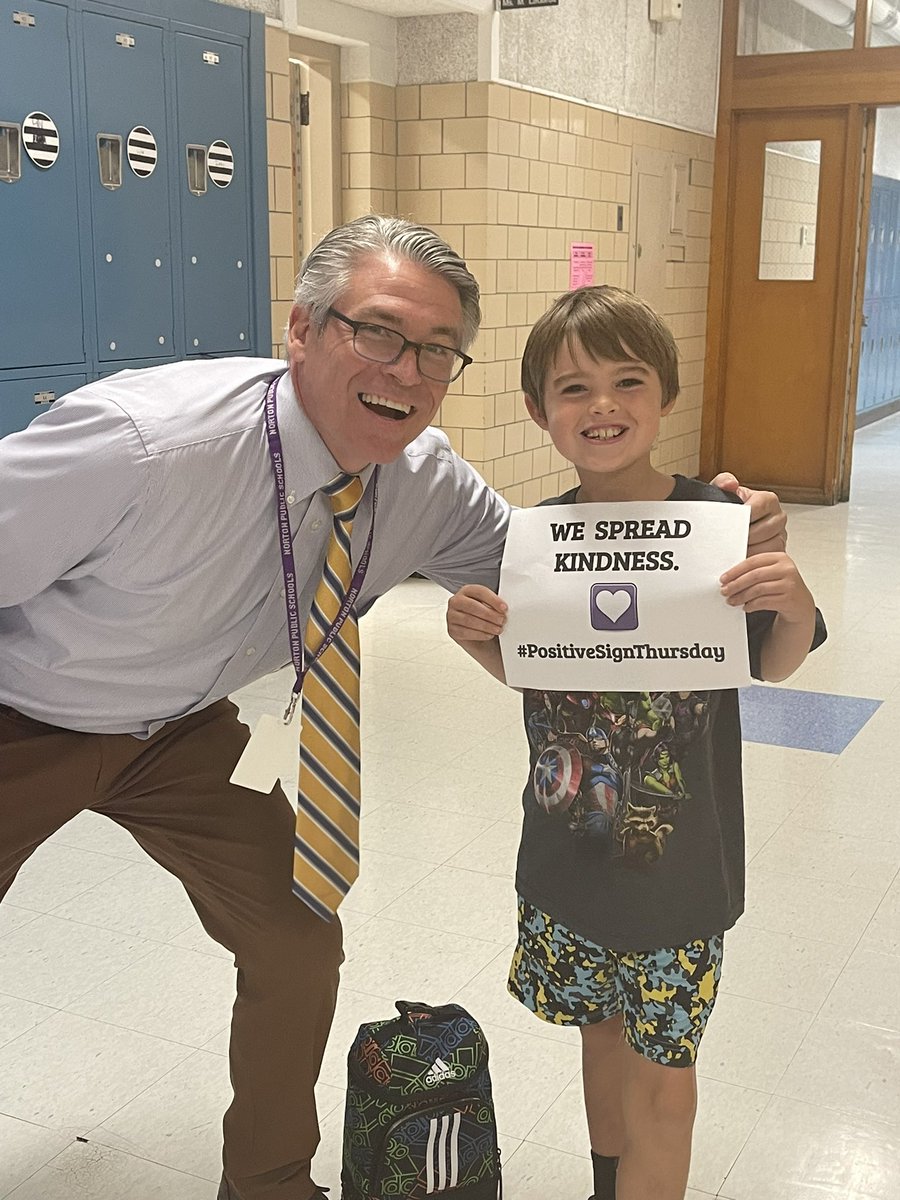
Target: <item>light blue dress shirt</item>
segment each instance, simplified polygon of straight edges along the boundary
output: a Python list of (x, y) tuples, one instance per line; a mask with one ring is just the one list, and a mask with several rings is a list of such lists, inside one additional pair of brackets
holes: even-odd
[[(74, 730), (147, 736), (169, 720), (195, 712), (290, 661), (274, 487), (264, 428), (265, 386), (285, 365), (275, 360), (238, 358), (181, 363), (117, 374), (70, 393), (23, 431), (0, 440), (0, 701), (38, 720)], [(390, 587), (417, 571), (454, 591), (467, 582), (496, 587), (509, 508), (450, 447), (444, 434), (430, 428), (380, 471), (377, 520), (370, 564), (357, 606), (361, 612)], [(286, 487), (300, 589), (301, 629), (305, 626), (331, 530), (331, 509), (318, 490), (340, 470), (306, 416), (285, 373), (278, 384), (277, 410), (286, 463)], [(353, 564), (363, 551), (371, 521), (372, 489), (370, 481), (353, 528)]]

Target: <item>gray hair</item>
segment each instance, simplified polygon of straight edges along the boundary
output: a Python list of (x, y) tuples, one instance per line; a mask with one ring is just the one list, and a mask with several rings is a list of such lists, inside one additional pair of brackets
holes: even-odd
[(294, 302), (308, 308), (312, 322), (319, 330), (325, 325), (329, 309), (350, 285), (353, 272), (366, 257), (401, 258), (419, 264), (444, 279), (456, 289), (460, 300), (463, 321), (461, 349), (467, 350), (476, 336), (481, 320), (479, 285), (461, 257), (431, 229), (400, 218), (369, 214), (330, 230), (303, 260), (297, 281)]

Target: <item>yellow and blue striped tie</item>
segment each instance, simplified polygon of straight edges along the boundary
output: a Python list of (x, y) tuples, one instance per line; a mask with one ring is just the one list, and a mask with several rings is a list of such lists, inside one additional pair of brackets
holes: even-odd
[[(331, 919), (359, 872), (360, 751), (359, 718), (359, 635), (355, 611), (351, 608), (337, 636), (308, 670), (303, 683), (297, 820), (294, 853), (294, 892), (322, 918)], [(306, 630), (305, 646), (308, 661), (312, 660), (330, 630), (348, 592), (351, 580), (350, 542), (352, 525), (364, 488), (358, 476), (343, 474), (322, 489), (331, 501), (334, 518), (323, 574), (316, 592)]]

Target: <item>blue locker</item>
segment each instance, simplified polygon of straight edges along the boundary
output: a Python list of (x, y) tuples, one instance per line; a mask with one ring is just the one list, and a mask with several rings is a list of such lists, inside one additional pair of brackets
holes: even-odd
[(23, 429), (36, 417), (46, 410), (55, 400), (88, 382), (85, 374), (73, 374), (64, 376), (35, 376), (24, 379), (0, 380), (0, 438)]
[(252, 343), (250, 244), (251, 176), (247, 144), (246, 69), (243, 46), (208, 36), (179, 31), (175, 32), (178, 111), (178, 136), (181, 160), (180, 204), (182, 241), (182, 266), (186, 352), (192, 354), (247, 352)]
[(166, 96), (162, 26), (86, 11), (82, 20), (89, 171), (92, 227), (92, 255), (97, 317), (97, 357), (102, 362), (173, 356), (175, 350), (171, 236), (169, 210), (170, 159), (167, 132)]
[[(0, 0), (0, 122), (21, 127), (27, 114), (39, 113), (51, 119), (59, 134), (55, 138), (47, 126), (33, 134), (38, 160), (49, 165), (36, 165), (21, 146), (20, 177), (12, 182), (0, 182), (0, 228), (3, 232), (2, 270), (4, 291), (0, 324), (0, 369), (84, 363), (82, 284), (79, 254), (79, 216), (76, 189), (76, 139), (69, 48), (69, 7), (44, 0), (29, 0), (28, 4)], [(27, 131), (22, 130), (21, 141), (28, 141)]]
[(261, 14), (202, 0), (0, 0), (0, 226), (4, 235), (0, 313), (0, 436), (24, 425), (56, 394), (125, 367), (135, 368), (189, 355), (268, 353), (269, 329), (264, 23)]

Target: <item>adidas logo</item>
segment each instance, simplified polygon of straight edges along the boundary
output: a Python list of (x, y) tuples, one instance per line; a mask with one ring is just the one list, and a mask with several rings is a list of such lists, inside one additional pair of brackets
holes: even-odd
[(427, 1072), (425, 1078), (430, 1083), (438, 1083), (450, 1079), (456, 1078), (456, 1067), (447, 1064), (442, 1058), (437, 1058)]

